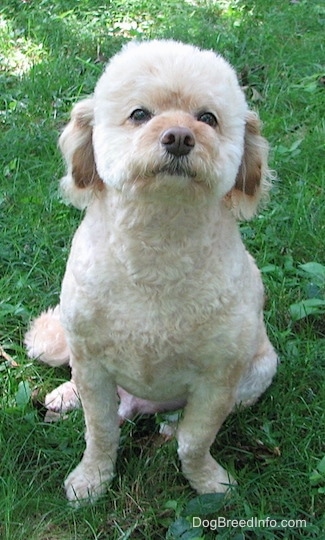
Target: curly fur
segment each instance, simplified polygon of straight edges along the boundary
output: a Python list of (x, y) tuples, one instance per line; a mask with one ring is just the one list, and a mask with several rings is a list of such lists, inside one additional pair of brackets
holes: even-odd
[[(252, 217), (269, 187), (266, 140), (261, 136), (258, 116), (249, 110), (233, 69), (220, 55), (177, 42), (156, 40), (127, 46), (110, 61), (92, 96), (74, 106), (70, 122), (61, 135), (60, 146), (67, 164), (67, 173), (61, 184), (66, 197), (75, 205), (86, 209), (86, 214), (74, 237), (62, 287), (60, 307), (35, 321), (26, 337), (29, 354), (53, 364), (70, 361), (73, 378), (66, 390), (80, 397), (85, 413), (87, 446), (82, 461), (65, 482), (69, 500), (94, 499), (104, 491), (114, 472), (119, 433), (117, 388), (120, 393), (120, 417), (141, 410), (186, 405), (177, 431), (178, 451), (184, 474), (199, 493), (225, 491), (233, 479), (210, 455), (209, 449), (222, 423), (237, 403), (252, 404), (269, 385), (276, 371), (277, 357), (267, 336), (263, 320), (264, 291), (259, 271), (242, 244), (236, 219)], [(179, 142), (182, 150), (170, 150), (170, 140)], [(54, 397), (64, 402), (64, 390)]]

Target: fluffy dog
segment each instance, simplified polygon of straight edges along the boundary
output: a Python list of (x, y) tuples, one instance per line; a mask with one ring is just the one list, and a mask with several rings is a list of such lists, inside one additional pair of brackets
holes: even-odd
[[(157, 41), (130, 44), (112, 58), (96, 86), (93, 96), (78, 103), (73, 109), (70, 122), (61, 135), (60, 146), (67, 163), (67, 175), (61, 180), (65, 196), (75, 205), (86, 209), (86, 214), (74, 237), (62, 287), (60, 307), (56, 312), (57, 340), (52, 343), (54, 349), (63, 351), (62, 362), (69, 357), (73, 376), (83, 406), (86, 426), (86, 449), (81, 462), (65, 481), (67, 496), (72, 501), (100, 496), (113, 477), (119, 437), (117, 386), (147, 402), (187, 402), (177, 430), (178, 451), (183, 472), (194, 489), (201, 493), (226, 491), (233, 480), (212, 457), (209, 450), (222, 423), (237, 403), (252, 404), (269, 385), (276, 371), (277, 356), (267, 336), (263, 319), (264, 292), (260, 274), (251, 256), (246, 252), (238, 230), (237, 219), (253, 217), (261, 197), (268, 191), (267, 144), (260, 134), (258, 118), (248, 107), (234, 71), (224, 59), (212, 52), (177, 42)], [(51, 333), (44, 339), (42, 321), (36, 321), (26, 339), (30, 355), (51, 349)]]

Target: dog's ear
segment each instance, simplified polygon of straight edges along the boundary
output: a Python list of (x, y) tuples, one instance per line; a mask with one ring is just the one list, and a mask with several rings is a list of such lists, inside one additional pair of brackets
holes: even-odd
[(253, 217), (257, 210), (259, 203), (267, 194), (270, 188), (270, 182), (271, 174), (267, 166), (268, 144), (265, 138), (260, 135), (260, 123), (256, 114), (249, 110), (246, 117), (244, 144), (244, 151), (242, 161), (237, 174), (235, 185), (225, 198), (226, 203), (231, 209), (236, 218), (241, 219), (249, 219)]
[(93, 125), (93, 99), (89, 98), (81, 101), (75, 105), (72, 111), (70, 121), (62, 133), (59, 140), (59, 145), (67, 165), (67, 175), (61, 179), (61, 189), (64, 198), (79, 208), (84, 208), (88, 203), (93, 192), (102, 190), (104, 186), (103, 182), (98, 174), (95, 162), (92, 139)]

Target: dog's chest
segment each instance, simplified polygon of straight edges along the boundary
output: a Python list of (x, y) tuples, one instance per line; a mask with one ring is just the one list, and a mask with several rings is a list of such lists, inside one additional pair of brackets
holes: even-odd
[[(134, 375), (148, 380), (160, 369), (151, 367), (165, 364), (164, 371), (171, 365), (178, 366), (202, 355), (202, 349), (208, 348), (211, 340), (219, 340), (222, 346), (234, 310), (237, 304), (239, 276), (243, 273), (245, 258), (243, 247), (232, 225), (231, 246), (227, 238), (223, 238), (231, 228), (212, 230), (209, 218), (205, 230), (202, 225), (203, 217), (195, 223), (195, 215), (181, 221), (179, 231), (175, 222), (172, 227), (160, 228), (152, 222), (151, 227), (157, 228), (152, 232), (150, 227), (126, 232), (121, 223), (104, 234), (97, 222), (82, 224), (75, 237), (63, 285), (61, 301), (64, 324), (70, 335), (76, 342), (83, 343), (88, 356), (110, 359), (120, 372), (134, 364)], [(193, 227), (190, 235), (183, 224), (188, 228)], [(234, 243), (237, 247), (234, 258)]]
[[(172, 344), (175, 348), (188, 334), (195, 334), (203, 327), (208, 325), (229, 307), (233, 295), (230, 283), (219, 283), (219, 279), (209, 269), (190, 269), (195, 265), (189, 256), (175, 253), (177, 263), (173, 261), (173, 253), (163, 256), (163, 261), (158, 257), (150, 264), (145, 264), (140, 260), (127, 260), (125, 266), (118, 260), (110, 261), (110, 272), (101, 272), (99, 268), (89, 271), (87, 284), (75, 283), (69, 302), (69, 311), (73, 320), (74, 331), (82, 335), (87, 334), (92, 327), (92, 337), (96, 331), (99, 341), (109, 336), (119, 341), (131, 340), (138, 343), (142, 349), (158, 342)], [(78, 272), (74, 271), (73, 278), (78, 277)], [(89, 277), (94, 271), (93, 280)], [(166, 258), (171, 261), (166, 263)]]

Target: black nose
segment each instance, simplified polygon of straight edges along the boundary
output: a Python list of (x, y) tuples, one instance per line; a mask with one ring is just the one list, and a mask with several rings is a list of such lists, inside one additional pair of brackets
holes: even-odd
[(161, 136), (160, 141), (165, 148), (167, 152), (176, 156), (183, 156), (189, 154), (189, 153), (195, 145), (195, 139), (193, 134), (190, 129), (183, 127), (177, 127), (179, 126), (170, 128), (164, 132)]

